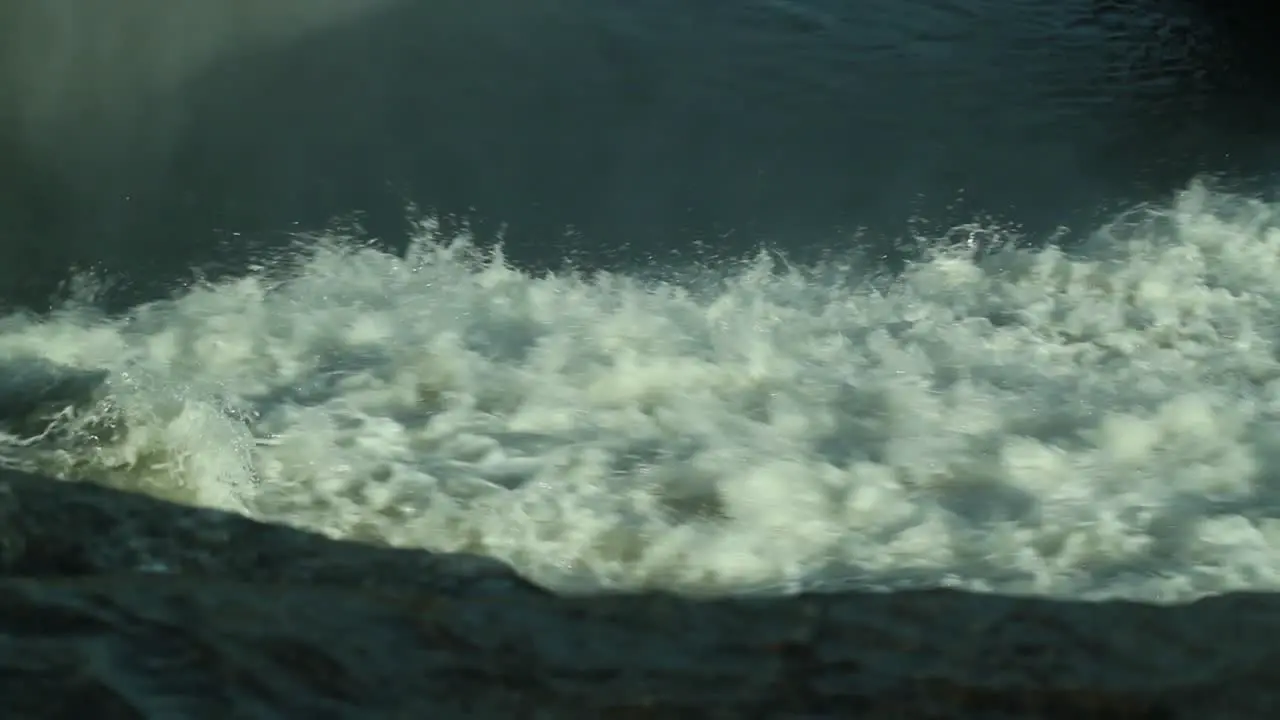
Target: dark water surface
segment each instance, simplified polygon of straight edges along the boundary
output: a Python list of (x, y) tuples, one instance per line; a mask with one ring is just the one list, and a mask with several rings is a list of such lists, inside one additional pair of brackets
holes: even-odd
[[(95, 267), (122, 280), (116, 301), (125, 304), (165, 292), (198, 269), (229, 272), (289, 241), (289, 232), (321, 228), (338, 217), (356, 217), (372, 234), (393, 245), (404, 241), (407, 205), (473, 225), (486, 237), (503, 230), (509, 259), (521, 266), (652, 267), (744, 255), (764, 243), (799, 259), (856, 246), (881, 256), (910, 236), (981, 218), (1023, 226), (1031, 238), (1043, 238), (1061, 224), (1079, 229), (1135, 200), (1163, 197), (1201, 173), (1257, 190), (1280, 158), (1280, 116), (1263, 83), (1189, 2), (939, 0), (843, 2), (835, 0), (538, 0), (521, 4), (488, 0), (400, 3), (315, 24), (313, 30), (242, 41), (233, 29), (261, 10), (229, 3), (245, 14), (200, 60), (163, 51), (162, 33), (196, 33), (221, 12), (197, 3), (163, 12), (150, 0), (126, 0), (135, 54), (58, 52), (30, 60), (47, 25), (6, 24), (10, 48), (0, 59), (8, 110), (0, 115), (0, 226), (7, 260), (0, 262), (0, 298), (38, 309), (73, 268)], [(34, 123), (23, 114), (41, 85), (63, 87)], [(172, 62), (174, 81), (162, 87), (136, 80)], [(67, 23), (91, 14), (83, 1), (57, 4)], [(113, 26), (82, 21), (81, 36), (99, 41)]]

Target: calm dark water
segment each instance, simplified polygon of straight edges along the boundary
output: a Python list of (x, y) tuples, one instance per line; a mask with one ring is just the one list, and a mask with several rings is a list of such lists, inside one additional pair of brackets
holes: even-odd
[[(532, 0), (527, 3), (445, 0), (405, 4), (343, 19), (297, 38), (254, 44), (227, 41), (209, 61), (161, 92), (121, 80), (93, 104), (66, 108), (39, 140), (1, 113), (0, 230), (9, 260), (0, 264), (0, 295), (10, 303), (39, 308), (73, 268), (93, 267), (122, 280), (114, 302), (126, 305), (170, 290), (199, 268), (208, 273), (231, 272), (285, 244), (293, 231), (321, 228), (338, 217), (356, 217), (369, 232), (393, 248), (405, 240), (407, 205), (472, 226), (486, 238), (502, 232), (510, 260), (536, 270), (571, 263), (590, 268), (659, 267), (740, 257), (765, 244), (799, 259), (856, 249), (877, 257), (899, 256), (903, 238), (978, 219), (1020, 226), (1033, 243), (1063, 224), (1080, 233), (1127, 203), (1164, 196), (1199, 175), (1260, 192), (1280, 157), (1280, 124), (1266, 84), (1189, 2), (938, 0), (774, 0)], [(3, 88), (15, 108), (25, 97), (13, 87), (35, 83), (11, 50)], [(137, 56), (98, 58), (94, 71), (114, 80), (139, 72)], [(175, 33), (144, 0), (129, 0), (135, 28)], [(40, 83), (90, 72), (81, 57), (42, 66)]]

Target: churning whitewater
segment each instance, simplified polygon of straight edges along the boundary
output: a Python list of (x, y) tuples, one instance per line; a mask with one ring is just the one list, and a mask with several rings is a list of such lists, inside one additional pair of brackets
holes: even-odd
[(840, 587), (946, 586), (1071, 597), (1126, 597), (1172, 602), (1233, 589), (1280, 587), (1280, 207), (1191, 187), (1167, 207), (1135, 209), (1075, 248), (973, 250), (952, 244), (890, 277), (852, 261), (797, 268), (769, 253), (748, 264), (673, 272), (661, 280), (616, 274), (527, 274), (428, 223), (406, 256), (387, 255), (352, 237), (329, 237), (256, 274), (194, 288), (121, 317), (103, 317), (85, 300), (46, 317), (14, 314), (0, 321), (0, 358), (14, 367), (38, 364), (106, 375), (47, 423), (13, 417), (3, 451), (6, 462), (361, 540), (496, 556), (545, 586), (571, 592), (660, 587), (688, 593), (787, 592)]

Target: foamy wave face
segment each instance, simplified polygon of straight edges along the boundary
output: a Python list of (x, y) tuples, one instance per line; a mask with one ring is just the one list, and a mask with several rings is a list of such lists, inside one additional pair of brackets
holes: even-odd
[(530, 277), (460, 242), (442, 243), (430, 231), (404, 259), (336, 240), (324, 243), (278, 280), (254, 276), (190, 291), (175, 301), (145, 305), (127, 320), (105, 320), (75, 309), (38, 321), (14, 317), (0, 322), (0, 353), (111, 371), (101, 403), (71, 420), (82, 441), (28, 453), (31, 463), (346, 537), (497, 556), (544, 585), (564, 590), (664, 587), (687, 592), (788, 591), (845, 584), (878, 587), (926, 584), (1079, 597), (1128, 596), (1172, 601), (1233, 588), (1280, 588), (1280, 369), (1273, 346), (1280, 313), (1280, 209), (1192, 189), (1171, 209), (1119, 221), (1081, 251), (1009, 250), (982, 257), (944, 252), (889, 281), (873, 282), (850, 268), (782, 268), (768, 259), (691, 282), (644, 282), (620, 275)]

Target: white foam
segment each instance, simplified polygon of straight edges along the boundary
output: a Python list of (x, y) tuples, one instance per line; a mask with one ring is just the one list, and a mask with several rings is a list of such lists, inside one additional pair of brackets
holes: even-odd
[(767, 257), (684, 283), (643, 281), (619, 275), (532, 277), (460, 242), (441, 242), (428, 224), (407, 257), (396, 258), (336, 237), (320, 244), (283, 281), (252, 276), (191, 290), (173, 301), (143, 306), (129, 319), (105, 319), (75, 307), (45, 319), (0, 319), (0, 354), (37, 353), (57, 362), (114, 372), (104, 409), (124, 418), (119, 434), (75, 446), (75, 471), (340, 536), (498, 556), (538, 581), (559, 589), (663, 587), (692, 592), (929, 584), (1067, 596), (1179, 600), (1235, 588), (1280, 588), (1280, 370), (1274, 347), (1280, 315), (1280, 208), (1191, 188), (1171, 208), (1123, 217), (1080, 250), (1008, 250), (976, 259), (967, 252), (941, 252), (889, 281), (840, 267), (786, 268)]

